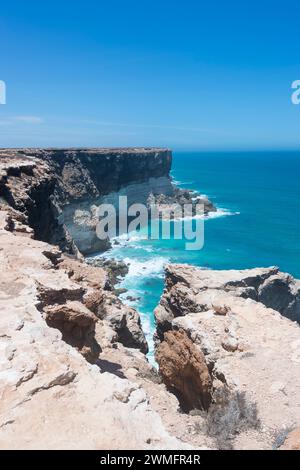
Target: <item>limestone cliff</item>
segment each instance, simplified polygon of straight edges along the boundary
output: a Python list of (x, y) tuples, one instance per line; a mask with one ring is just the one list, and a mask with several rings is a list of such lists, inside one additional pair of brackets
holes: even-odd
[[(125, 149), (12, 149), (0, 150), (0, 197), (12, 207), (27, 215), (29, 225), (33, 228), (37, 238), (58, 245), (66, 252), (87, 254), (106, 250), (110, 245), (109, 239), (101, 241), (95, 233), (98, 221), (97, 208), (101, 203), (111, 203), (117, 208), (119, 196), (127, 196), (128, 206), (134, 203), (140, 203), (146, 205), (151, 201), (158, 199), (159, 203), (171, 205), (175, 202), (181, 205), (189, 203), (196, 204), (188, 191), (177, 188), (173, 185), (170, 176), (172, 156), (171, 150), (151, 148), (131, 148)], [(207, 198), (200, 198), (206, 212), (217, 210)]]
[(109, 197), (111, 202), (115, 202), (119, 193), (128, 195), (129, 203), (138, 202), (145, 202), (151, 193), (171, 195), (173, 190), (169, 175), (172, 159), (170, 150), (156, 149), (17, 149), (0, 150), (1, 173), (0, 178), (0, 197), (16, 209), (27, 215), (29, 224), (34, 230), (37, 238), (59, 245), (63, 249), (74, 253), (78, 250), (84, 254), (103, 250), (109, 246), (109, 241), (99, 240), (96, 234), (97, 219), (93, 216), (93, 208)]

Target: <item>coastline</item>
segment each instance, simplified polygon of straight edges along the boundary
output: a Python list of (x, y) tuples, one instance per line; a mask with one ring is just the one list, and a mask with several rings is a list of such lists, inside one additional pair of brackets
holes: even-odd
[[(139, 314), (115, 295), (113, 281), (105, 267), (94, 267), (87, 264), (66, 231), (58, 232), (48, 207), (57, 208), (56, 215), (61, 216), (60, 208), (50, 192), (67, 184), (68, 194), (72, 192), (71, 181), (81, 198), (87, 188), (77, 186), (74, 155), (71, 150), (72, 167), (57, 181), (43, 160), (24, 156), (1, 161), (0, 181), (1, 199), (0, 222), (0, 253), (6, 276), (1, 276), (1, 299), (4, 360), (1, 371), (5, 395), (4, 412), (1, 418), (0, 444), (3, 449), (11, 446), (11, 435), (19, 435), (14, 446), (29, 448), (28, 439), (38, 448), (96, 448), (179, 449), (273, 448), (275, 437), (299, 426), (298, 401), (300, 385), (295, 378), (299, 362), (300, 329), (296, 323), (300, 293), (300, 282), (274, 268), (239, 271), (215, 271), (184, 265), (167, 265), (163, 294), (159, 304), (154, 297), (156, 318), (155, 351), (160, 370), (156, 371), (146, 359), (147, 346)], [(41, 235), (51, 237), (38, 223), (41, 212), (65, 251), (38, 239)], [(248, 368), (257, 378), (254, 396), (249, 377)], [(193, 384), (192, 388), (180, 388), (182, 383)], [(261, 388), (269, 391), (263, 398), (260, 393)], [(277, 373), (282, 378), (281, 382), (274, 380)], [(51, 430), (51, 443), (43, 437), (49, 435)], [(65, 438), (72, 431), (72, 441)], [(165, 263), (159, 259), (160, 271)], [(83, 438), (81, 431), (83, 427), (87, 430)], [(47, 417), (47, 433), (43, 416)], [(275, 417), (273, 404), (277, 404)], [(143, 278), (143, 270), (137, 274)]]

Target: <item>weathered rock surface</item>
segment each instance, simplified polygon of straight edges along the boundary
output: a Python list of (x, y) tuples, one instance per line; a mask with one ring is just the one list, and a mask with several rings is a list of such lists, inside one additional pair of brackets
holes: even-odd
[(191, 413), (183, 413), (179, 405), (177, 397), (172, 393), (167, 390), (157, 370), (146, 361), (142, 353), (135, 349), (123, 348), (125, 347), (118, 342), (115, 348), (107, 348), (100, 354), (99, 365), (103, 371), (110, 371), (121, 377), (125, 377), (139, 386), (145, 391), (149, 399), (152, 408), (158, 412), (167, 430), (174, 436), (182, 441), (191, 445), (195, 448), (216, 448), (215, 440), (208, 435), (205, 427), (206, 417)]
[[(285, 280), (285, 295), (276, 305), (283, 308), (281, 313), (286, 314), (286, 305), (289, 304), (289, 314), (297, 303), (299, 282), (279, 272), (277, 268), (271, 268), (240, 271), (214, 271), (204, 270), (185, 265), (168, 265), (166, 269), (166, 287), (160, 303), (156, 310), (157, 326), (157, 360), (163, 371), (173, 367), (173, 358), (168, 348), (161, 349), (172, 333), (172, 350), (181, 351), (186, 340), (177, 333), (183, 331), (195, 347), (204, 354), (200, 364), (206, 363), (212, 383), (211, 403), (206, 420), (207, 433), (216, 437), (218, 447), (249, 448), (271, 448), (277, 437), (285, 429), (292, 429), (300, 425), (300, 330), (298, 324), (282, 316), (279, 312), (265, 306), (261, 300), (266, 300), (262, 293), (273, 279)], [(176, 380), (180, 385), (173, 383), (180, 392), (184, 375)], [(203, 395), (202, 387), (198, 385), (199, 401)], [(296, 318), (293, 312), (291, 319)]]
[[(300, 309), (299, 305), (300, 293), (300, 281), (287, 274), (279, 272), (278, 267), (247, 269), (249, 270), (221, 270), (217, 271), (193, 268), (192, 266), (180, 265), (178, 270), (177, 265), (166, 266), (166, 290), (156, 311), (156, 317), (158, 325), (158, 334), (166, 329), (175, 317), (184, 315), (188, 313), (195, 313), (208, 310), (212, 305), (217, 313), (222, 312), (222, 306), (229, 295), (254, 300), (278, 311), (283, 315), (294, 321), (300, 322)], [(222, 296), (225, 298), (223, 303)]]
[(121, 278), (125, 277), (129, 270), (129, 267), (124, 261), (107, 258), (96, 258), (92, 257), (86, 259), (87, 263), (95, 267), (102, 267), (107, 273), (110, 282), (113, 287), (119, 282)]
[(55, 197), (56, 188), (58, 179), (52, 167), (45, 161), (33, 156), (30, 150), (8, 150), (0, 150), (0, 205), (7, 211), (15, 210), (19, 212), (19, 217), (23, 217), (26, 219), (25, 224), (28, 224), (36, 238), (58, 245), (64, 250), (78, 254), (78, 250), (67, 229), (61, 218), (61, 209), (59, 201), (59, 197)]
[(212, 382), (204, 356), (201, 350), (197, 349), (187, 335), (182, 329), (178, 331), (169, 331), (165, 334), (163, 342), (157, 348), (156, 358), (159, 365), (160, 373), (165, 383), (169, 388), (173, 388), (180, 393), (182, 401), (188, 409), (197, 408), (207, 410), (210, 406), (212, 387)]
[(108, 323), (112, 330), (116, 333), (118, 341), (130, 348), (138, 348), (144, 353), (148, 353), (148, 346), (141, 325), (140, 317), (134, 309), (125, 305), (112, 293), (106, 293), (102, 298), (97, 311), (97, 316)]
[(200, 195), (196, 195), (195, 192), (187, 189), (182, 189), (174, 186), (173, 194), (169, 195), (164, 193), (153, 196), (149, 198), (148, 205), (155, 204), (161, 219), (168, 218), (172, 218), (176, 219), (184, 217), (189, 217), (197, 215), (207, 215), (211, 212), (216, 212), (216, 208), (208, 198)]
[[(117, 374), (113, 364), (108, 359), (104, 360), (99, 352), (104, 349), (107, 358), (111, 351), (123, 351), (119, 356), (139, 354), (139, 361), (147, 371), (147, 362), (142, 354), (133, 349), (128, 350), (118, 342), (120, 331), (114, 332), (109, 323), (97, 317), (105, 295), (111, 293), (105, 290), (107, 276), (104, 271), (65, 257), (56, 248), (7, 229), (7, 214), (0, 211), (0, 258), (2, 274), (0, 278), (0, 348), (1, 352), (0, 371), (0, 449), (111, 449), (184, 448), (188, 446), (169, 434), (140, 384)], [(115, 350), (109, 342), (110, 335), (115, 337)], [(103, 338), (103, 343), (99, 345), (99, 337)], [(85, 357), (95, 364), (88, 364)]]
[(10, 149), (0, 150), (0, 197), (11, 206), (28, 216), (29, 225), (34, 229), (37, 238), (58, 245), (64, 250), (74, 253), (78, 250), (85, 254), (105, 250), (110, 247), (109, 240), (100, 240), (96, 233), (97, 218), (94, 208), (109, 197), (115, 203), (119, 194), (129, 195), (129, 203), (145, 201), (151, 192), (172, 194), (173, 189), (169, 176), (172, 159), (171, 151), (162, 149), (134, 149), (125, 149)]

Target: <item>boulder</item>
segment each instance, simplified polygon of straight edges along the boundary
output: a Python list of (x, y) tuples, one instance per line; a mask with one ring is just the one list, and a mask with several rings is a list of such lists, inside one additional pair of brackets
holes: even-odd
[(170, 331), (164, 334), (164, 339), (157, 348), (156, 357), (159, 367), (159, 371), (167, 387), (175, 389), (179, 394), (185, 408), (190, 409), (197, 408), (207, 410), (211, 402), (212, 382), (203, 353), (198, 349), (194, 345), (183, 330), (177, 331)]
[(139, 314), (132, 308), (123, 304), (112, 292), (105, 292), (98, 307), (97, 315), (100, 319), (105, 320), (117, 335), (118, 341), (128, 348), (136, 348), (146, 354), (148, 351), (148, 345), (143, 331)]

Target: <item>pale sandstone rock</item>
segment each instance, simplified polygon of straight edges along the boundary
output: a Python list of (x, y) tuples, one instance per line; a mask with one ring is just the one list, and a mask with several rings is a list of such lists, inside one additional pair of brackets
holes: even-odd
[[(299, 373), (300, 341), (300, 326), (259, 302), (247, 297), (245, 290), (252, 286), (258, 298), (269, 278), (285, 279), (288, 287), (289, 306), (293, 301), (290, 297), (291, 290), (296, 298), (298, 281), (279, 273), (277, 268), (271, 268), (240, 271), (214, 271), (204, 270), (184, 265), (169, 265), (166, 269), (166, 287), (156, 314), (158, 324), (157, 345), (169, 331), (184, 330), (197, 348), (203, 352), (213, 383), (212, 403), (209, 409), (207, 421), (207, 432), (218, 437), (218, 446), (232, 446), (236, 448), (250, 448), (258, 445), (262, 448), (271, 448), (276, 435), (286, 428), (292, 428), (300, 424), (300, 377)], [(220, 315), (219, 306), (221, 306), (224, 314)], [(167, 354), (163, 360), (168, 361)]]
[(93, 362), (97, 361), (101, 349), (95, 338), (95, 325), (98, 318), (81, 303), (77, 301), (67, 301), (63, 304), (57, 304), (46, 306), (43, 309), (44, 318), (49, 326), (59, 329), (62, 333), (62, 339), (79, 350), (88, 361)]
[(144, 355), (136, 349), (125, 348), (118, 342), (115, 348), (110, 348), (104, 349), (100, 356), (99, 365), (102, 371), (114, 371), (115, 374), (121, 377), (125, 377), (132, 382), (136, 383), (145, 390), (152, 408), (158, 412), (167, 430), (174, 436), (182, 441), (191, 445), (198, 449), (203, 448), (216, 448), (215, 440), (208, 435), (206, 429), (206, 419), (203, 415), (182, 412), (177, 397), (166, 389), (157, 370), (146, 361)]
[(95, 314), (97, 318), (104, 320), (106, 337), (102, 328), (97, 328), (97, 335), (99, 335), (99, 343), (102, 341), (113, 344), (116, 340), (128, 347), (137, 348), (146, 353), (148, 349), (147, 341), (143, 332), (139, 315), (135, 310), (123, 304), (116, 296), (113, 292), (109, 291), (110, 287), (108, 280), (108, 275), (104, 269), (91, 266), (79, 261), (70, 258), (64, 257), (62, 261), (58, 264), (58, 268), (66, 272), (71, 279), (82, 286), (85, 290), (84, 294), (80, 297), (85, 306)]
[(59, 268), (67, 272), (70, 278), (76, 282), (79, 282), (87, 287), (90, 287), (96, 289), (104, 289), (108, 282), (108, 278), (107, 274), (105, 270), (101, 268), (95, 268), (85, 263), (69, 257), (64, 256), (59, 264)]
[(224, 304), (228, 295), (255, 300), (278, 311), (292, 320), (300, 320), (300, 305), (299, 301), (300, 295), (300, 281), (292, 278), (292, 276), (282, 273), (275, 267), (244, 270), (219, 270), (197, 269), (187, 265), (171, 265), (166, 267), (166, 291), (156, 311), (156, 318), (158, 322), (158, 334), (165, 324), (172, 321), (175, 317), (184, 315), (187, 313), (205, 311), (212, 309), (216, 310), (224, 309)]
[[(2, 273), (0, 277), (0, 397), (0, 449), (110, 449), (185, 448), (190, 447), (169, 434), (151, 405), (144, 391), (139, 384), (101, 370), (99, 366), (89, 364), (76, 349), (62, 340), (63, 334), (58, 329), (49, 327), (46, 322), (47, 318), (61, 318), (68, 323), (81, 324), (83, 329), (98, 323), (96, 316), (86, 308), (82, 302), (85, 290), (91, 287), (76, 283), (58, 263), (59, 253), (49, 245), (0, 229), (0, 259)], [(88, 284), (86, 275), (81, 281)]]

